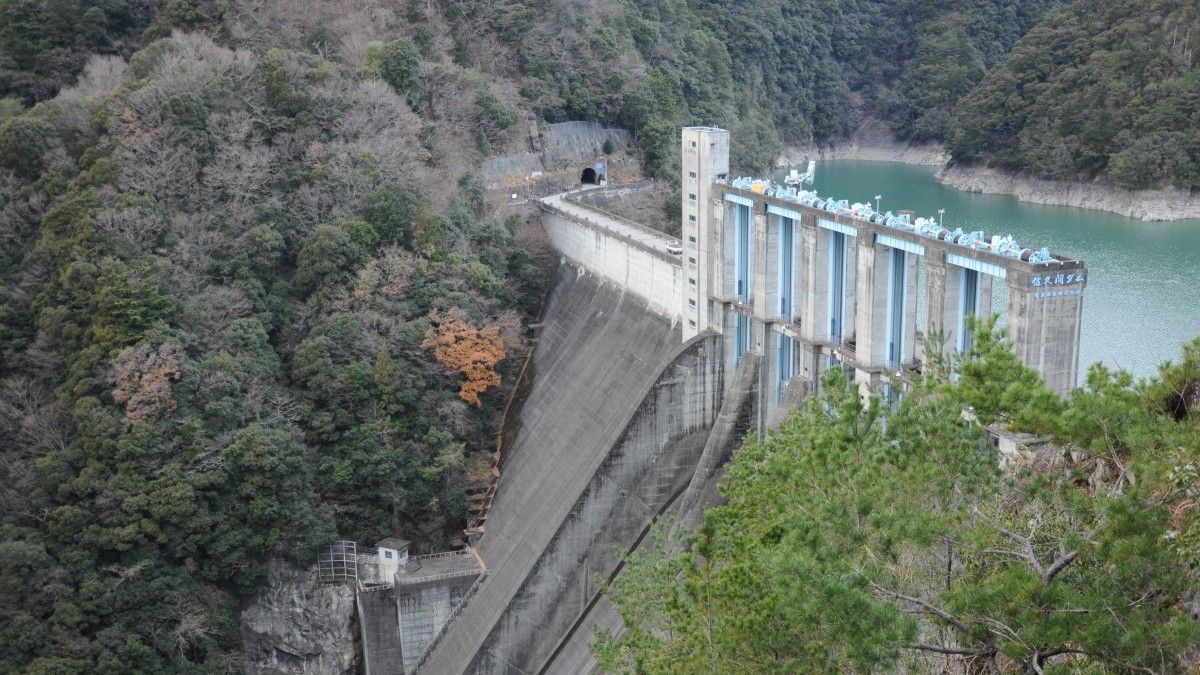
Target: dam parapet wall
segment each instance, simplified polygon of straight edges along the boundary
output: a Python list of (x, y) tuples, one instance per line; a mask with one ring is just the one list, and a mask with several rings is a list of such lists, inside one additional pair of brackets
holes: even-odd
[(567, 196), (558, 195), (542, 200), (542, 222), (551, 244), (564, 258), (639, 297), (650, 310), (674, 322), (681, 320), (681, 305), (685, 281), (681, 255), (669, 253), (668, 244), (671, 240), (667, 235), (613, 215), (574, 203)]

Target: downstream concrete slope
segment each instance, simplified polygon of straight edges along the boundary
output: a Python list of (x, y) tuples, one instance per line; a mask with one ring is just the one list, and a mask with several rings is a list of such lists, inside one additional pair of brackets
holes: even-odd
[[(663, 505), (661, 510), (673, 514), (679, 521), (693, 530), (699, 526), (704, 508), (719, 501), (717, 485), (724, 471), (724, 465), (735, 448), (751, 429), (756, 412), (755, 407), (760, 357), (753, 353), (745, 355), (725, 394), (718, 414), (707, 437), (703, 451), (694, 463), (694, 469), (688, 471), (687, 484), (676, 493), (677, 498)], [(598, 629), (620, 635), (624, 630), (618, 611), (606, 595), (593, 595), (591, 602), (539, 670), (539, 675), (576, 675), (595, 672), (598, 666), (589, 649)], [(647, 520), (637, 540), (625, 551), (644, 553), (650, 539), (650, 524)], [(609, 577), (616, 577), (617, 569)]]
[(617, 564), (617, 553), (633, 543), (647, 520), (686, 485), (720, 404), (720, 345), (714, 336), (700, 336), (681, 347), (678, 327), (646, 309), (644, 301), (565, 264), (558, 271), (532, 360), (533, 383), (522, 407), (520, 426), (503, 460), (501, 484), (477, 547), (491, 571), (476, 593), (452, 621), (420, 669), (420, 673), (515, 673), (536, 671), (574, 623), (595, 591), (594, 577), (605, 576)]
[(596, 578), (607, 578), (620, 565), (622, 552), (629, 550), (642, 535), (647, 524), (686, 486), (708, 435), (717, 395), (719, 354), (716, 337), (699, 336), (681, 349), (652, 385), (642, 393), (641, 404), (608, 453), (515, 596), (467, 672), (508, 673), (515, 666), (525, 672), (537, 672), (537, 666), (546, 662), (599, 592)]
[(755, 416), (754, 405), (757, 398), (754, 389), (758, 379), (760, 357), (756, 354), (750, 353), (744, 355), (701, 455), (686, 490), (681, 496), (676, 507), (681, 522), (691, 530), (697, 529), (703, 520), (703, 509), (717, 497), (716, 486), (717, 478), (736, 446), (750, 429)]

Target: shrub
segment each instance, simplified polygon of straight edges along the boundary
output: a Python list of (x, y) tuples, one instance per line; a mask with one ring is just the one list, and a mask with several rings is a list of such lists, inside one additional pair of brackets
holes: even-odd
[(406, 38), (400, 37), (384, 46), (380, 54), (380, 63), (379, 67), (380, 77), (386, 82), (399, 94), (406, 97), (410, 102), (415, 99), (420, 83), (419, 73), (420, 57), (420, 52), (416, 45)]
[(0, 123), (0, 165), (24, 177), (35, 177), (42, 169), (44, 155), (55, 132), (54, 127), (46, 121), (26, 116), (21, 116)]

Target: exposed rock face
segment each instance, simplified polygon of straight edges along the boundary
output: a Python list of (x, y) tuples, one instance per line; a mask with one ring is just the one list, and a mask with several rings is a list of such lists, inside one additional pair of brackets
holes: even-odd
[(909, 164), (942, 167), (950, 160), (949, 153), (939, 143), (909, 144), (897, 140), (885, 123), (871, 118), (865, 118), (859, 121), (859, 127), (852, 138), (836, 142), (817, 145), (813, 144), (785, 147), (783, 153), (776, 161), (776, 166), (791, 166), (800, 165), (809, 160), (844, 160), (893, 161)]
[(998, 170), (980, 167), (950, 166), (940, 170), (936, 178), (945, 185), (970, 192), (1008, 194), (1026, 202), (1087, 208), (1108, 211), (1136, 219), (1165, 221), (1200, 218), (1200, 197), (1187, 190), (1166, 189), (1158, 190), (1127, 190), (1100, 183), (1079, 183), (1045, 180), (1006, 173)]
[(857, 138), (835, 144), (792, 146), (786, 147), (781, 155), (775, 162), (776, 166), (799, 166), (809, 160), (844, 160), (891, 161), (924, 166), (943, 166), (949, 159), (949, 154), (938, 144), (910, 145), (893, 140), (855, 137)]
[(254, 601), (242, 614), (243, 645), (246, 661), (246, 672), (257, 675), (306, 674), (348, 674), (357, 672), (357, 653), (358, 633), (355, 621), (355, 599), (353, 587), (345, 585), (318, 584), (314, 572), (299, 569), (279, 560), (272, 560), (267, 583)]

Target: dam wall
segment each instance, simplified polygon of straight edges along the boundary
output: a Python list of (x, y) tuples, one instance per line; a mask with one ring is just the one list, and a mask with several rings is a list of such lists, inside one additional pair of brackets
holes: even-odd
[(504, 673), (508, 664), (542, 665), (599, 592), (596, 578), (607, 578), (621, 561), (621, 555), (639, 539), (646, 525), (688, 484), (704, 445), (720, 399), (720, 345), (715, 335), (707, 334), (688, 341), (650, 387), (619, 441), (614, 444), (504, 613), (466, 672)]
[(608, 574), (654, 513), (686, 485), (721, 403), (721, 358), (719, 341), (708, 333), (681, 345), (679, 326), (648, 308), (644, 298), (566, 262), (558, 267), (531, 361), (532, 385), (522, 407), (519, 426), (501, 464), (502, 477), (484, 532), (476, 546), (490, 572), (449, 625), (419, 670), (426, 673), (503, 673), (536, 671), (595, 594), (594, 577)]
[(395, 597), (392, 588), (380, 588), (364, 592), (356, 592), (355, 597), (363, 656), (363, 672), (367, 675), (404, 675), (404, 660), (399, 619)]
[(550, 208), (543, 209), (542, 223), (554, 249), (575, 264), (600, 276), (640, 298), (651, 311), (675, 321), (681, 319), (681, 305), (685, 280), (680, 256), (669, 254), (661, 245), (666, 236), (654, 231), (643, 232), (632, 224), (559, 200)]
[[(719, 412), (706, 438), (704, 450), (692, 461), (684, 475), (690, 474), (689, 484), (677, 490), (672, 500), (662, 503), (655, 518), (666, 513), (690, 529), (698, 526), (704, 508), (722, 502), (717, 488), (724, 474), (724, 463), (753, 427), (757, 414), (759, 357), (748, 353), (728, 382), (721, 383), (725, 389)], [(572, 675), (594, 672), (598, 667), (590, 646), (601, 629), (615, 635), (624, 633), (624, 625), (615, 605), (598, 588), (576, 621), (566, 633), (550, 656), (536, 672), (540, 675)], [(654, 520), (646, 518), (640, 533), (624, 551), (628, 555), (646, 555), (651, 549), (654, 538), (650, 535)], [(624, 566), (619, 562), (608, 575), (609, 580), (616, 578)]]

